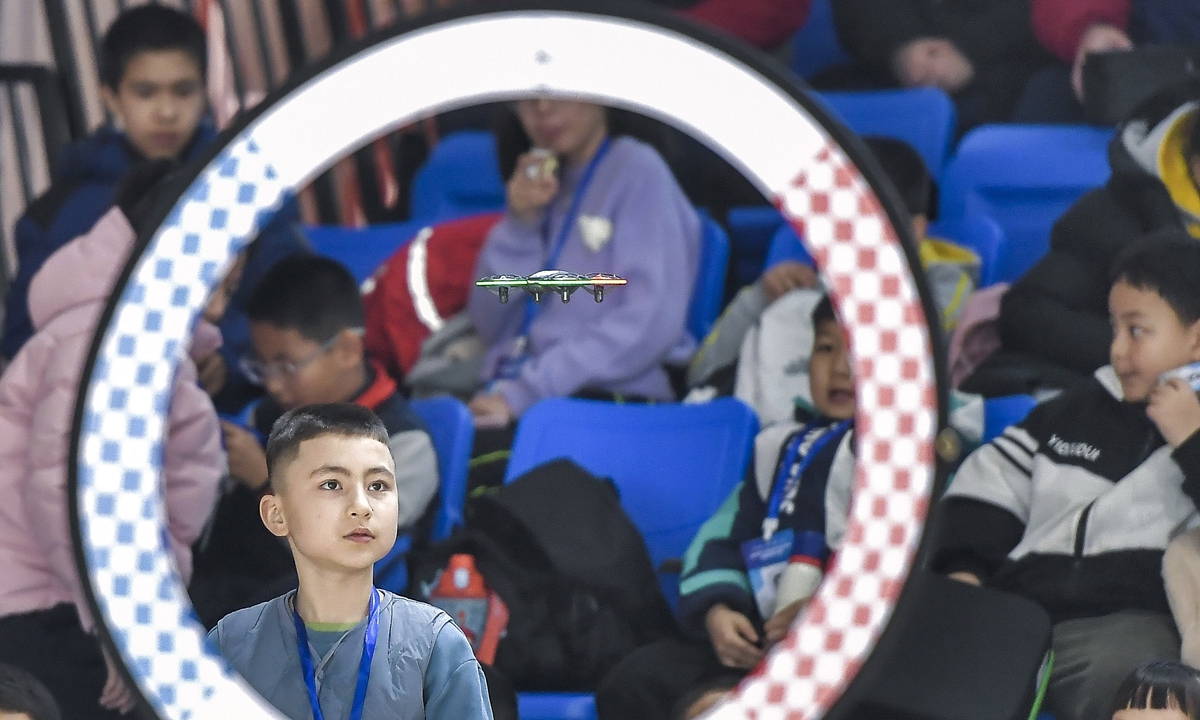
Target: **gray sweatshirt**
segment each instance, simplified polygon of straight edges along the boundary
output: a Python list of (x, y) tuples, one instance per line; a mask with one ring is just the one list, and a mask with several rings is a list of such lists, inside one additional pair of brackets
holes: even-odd
[[(486, 680), (466, 638), (442, 610), (378, 589), (380, 597), (377, 643), (371, 666), (362, 718), (388, 718), (398, 720), (492, 720)], [(292, 612), (295, 591), (274, 600), (226, 615), (208, 635), (227, 661), (260, 694), (291, 720), (310, 720), (313, 716), (299, 658), (297, 638)], [(345, 634), (323, 658), (312, 647), (319, 704), (326, 720), (345, 720), (349, 715), (356, 686), (366, 624), (366, 619)]]

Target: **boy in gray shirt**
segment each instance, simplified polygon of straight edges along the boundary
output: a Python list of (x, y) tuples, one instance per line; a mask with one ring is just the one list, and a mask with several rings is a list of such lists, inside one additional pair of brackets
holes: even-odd
[(274, 425), (266, 449), (272, 493), (262, 497), (259, 515), (271, 533), (288, 539), (299, 578), (299, 589), (271, 601), (227, 615), (209, 635), (228, 661), (258, 693), (291, 719), (427, 718), (431, 720), (492, 720), (488, 694), (482, 671), (465, 636), (441, 610), (373, 587), (373, 564), (389, 552), (396, 538), (398, 507), (394, 463), (383, 424), (371, 411), (349, 403), (304, 406), (283, 415)]

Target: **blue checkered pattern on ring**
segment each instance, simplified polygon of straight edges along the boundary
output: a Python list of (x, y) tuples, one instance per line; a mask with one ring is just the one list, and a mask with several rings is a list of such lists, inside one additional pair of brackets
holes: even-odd
[[(202, 306), (230, 260), (274, 213), (287, 190), (252, 139), (242, 138), (219, 155), (185, 193), (152, 241), (126, 287), (98, 356), (86, 405), (79, 469), (79, 495), (82, 536), (93, 587), (105, 620), (139, 685), (162, 717), (183, 720), (197, 716), (197, 709), (215, 701), (219, 679), (231, 671), (205, 642), (202, 626), (197, 622), (166, 541), (166, 521), (160, 482), (166, 416), (174, 375)], [(221, 693), (238, 686), (221, 682)]]

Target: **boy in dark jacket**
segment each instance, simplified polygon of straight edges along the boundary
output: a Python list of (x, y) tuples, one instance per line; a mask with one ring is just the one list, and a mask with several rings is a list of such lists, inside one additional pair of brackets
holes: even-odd
[(1184, 230), (1200, 238), (1200, 191), (1196, 190), (1200, 167), (1200, 125), (1194, 122), (1200, 102), (1200, 85), (1188, 84), (1172, 88), (1148, 103), (1120, 127), (1108, 150), (1113, 173), (1107, 184), (1084, 195), (1053, 225), (1049, 252), (1004, 295), (1000, 316), (1002, 349), (995, 357), (989, 358), (961, 388), (989, 396), (1034, 392), (1041, 387), (1062, 388), (1085, 378), (1108, 362), (1111, 333), (1107, 306), (1113, 262), (1123, 249), (1148, 233), (1166, 229)]
[(1108, 300), (1111, 323), (1110, 362), (1091, 379), (1036, 407), (1027, 418), (964, 460), (942, 503), (939, 531), (931, 568), (971, 584), (983, 584), (1023, 595), (1043, 605), (1055, 623), (1053, 633), (1054, 666), (1046, 699), (1048, 708), (1058, 720), (1095, 720), (1108, 717), (1108, 702), (1121, 680), (1142, 661), (1179, 658), (1180, 640), (1170, 613), (1162, 575), (1163, 553), (1171, 538), (1200, 523), (1196, 505), (1200, 498), (1200, 400), (1189, 383), (1163, 374), (1200, 360), (1200, 244), (1179, 230), (1153, 235), (1118, 259)]
[(841, 546), (855, 466), (851, 426), (856, 408), (854, 383), (843, 335), (827, 296), (812, 312), (816, 332), (810, 364), (811, 392), (818, 416), (805, 423), (785, 422), (768, 427), (758, 435), (752, 472), (699, 531), (684, 556), (678, 615), (686, 640), (665, 640), (643, 647), (621, 662), (603, 681), (597, 693), (597, 708), (600, 718), (666, 720), (688, 709), (694, 690), (710, 687), (727, 690), (763, 659), (766, 652), (784, 636), (819, 584), (831, 549)]
[[(100, 56), (101, 95), (116, 123), (103, 126), (90, 137), (65, 149), (52, 186), (29, 206), (15, 227), (18, 268), (7, 297), (0, 355), (10, 360), (33, 333), (27, 302), (30, 280), (48, 257), (70, 240), (88, 231), (113, 204), (122, 178), (135, 166), (147, 160), (176, 159), (184, 163), (199, 158), (217, 135), (205, 113), (207, 105), (205, 90), (206, 49), (204, 32), (191, 16), (162, 5), (146, 5), (121, 13), (104, 36)], [(245, 289), (236, 294), (221, 327), (225, 345), (221, 354), (212, 356), (214, 365), (198, 368), (208, 390), (215, 393), (228, 373), (238, 376), (235, 359), (244, 351), (249, 339), (243, 308), (249, 290), (278, 259), (306, 248), (294, 227), (298, 212), (294, 203), (289, 203), (261, 233), (257, 248), (245, 272)]]

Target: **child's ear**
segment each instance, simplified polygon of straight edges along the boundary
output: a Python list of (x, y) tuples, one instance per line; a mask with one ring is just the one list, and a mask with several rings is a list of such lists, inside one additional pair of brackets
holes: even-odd
[(117, 96), (116, 90), (103, 83), (100, 88), (101, 97), (109, 113), (116, 119), (118, 126), (123, 127), (124, 123), (122, 108)]
[(281, 505), (277, 496), (273, 494), (266, 494), (260, 500), (260, 518), (270, 532), (279, 537), (286, 537), (288, 533), (288, 525)]
[(336, 347), (339, 359), (346, 367), (356, 367), (364, 361), (365, 352), (362, 332), (354, 329), (345, 328), (340, 331)]

